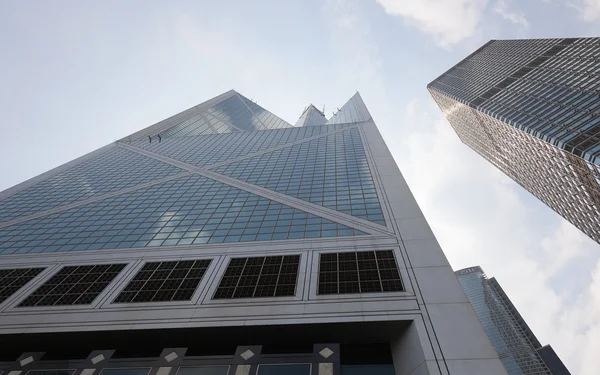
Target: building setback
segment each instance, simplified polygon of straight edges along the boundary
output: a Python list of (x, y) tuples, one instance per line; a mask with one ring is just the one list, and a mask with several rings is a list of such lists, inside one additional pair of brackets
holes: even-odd
[(481, 267), (475, 266), (455, 271), (458, 279), (493, 345), (509, 375), (570, 375), (570, 373), (556, 354), (550, 345), (542, 346), (495, 278), (488, 279)]
[(473, 374), (503, 375), (507, 374), (358, 93), (329, 120), (314, 106), (308, 106), (295, 127), (234, 91), (228, 92), (10, 189), (0, 194), (0, 372), (7, 375), (248, 375)]
[(462, 141), (594, 240), (600, 244), (600, 61), (600, 38), (568, 38), (562, 39), (498, 40), (490, 41), (426, 86), (432, 96)]

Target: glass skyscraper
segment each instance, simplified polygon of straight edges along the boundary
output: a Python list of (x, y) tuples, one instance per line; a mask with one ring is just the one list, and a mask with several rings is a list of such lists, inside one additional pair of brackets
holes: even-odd
[(488, 279), (481, 267), (475, 266), (455, 271), (458, 279), (509, 375), (571, 375), (550, 345), (542, 346), (538, 340), (503, 290), (495, 278)]
[(427, 88), (462, 141), (594, 240), (600, 243), (600, 62), (600, 38), (568, 38), (564, 39), (491, 40), (429, 84)]
[(294, 126), (232, 90), (82, 157), (0, 193), (0, 375), (336, 375), (397, 374), (462, 375), (468, 373), (506, 375), (504, 369), (358, 93), (329, 120), (313, 105), (308, 106)]

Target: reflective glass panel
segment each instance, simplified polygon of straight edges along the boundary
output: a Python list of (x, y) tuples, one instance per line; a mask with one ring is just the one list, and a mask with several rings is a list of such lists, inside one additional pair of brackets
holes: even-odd
[(229, 366), (201, 366), (199, 367), (182, 367), (178, 369), (177, 375), (228, 375)]
[(102, 370), (101, 375), (147, 375), (150, 369), (151, 368), (121, 368), (119, 369), (106, 369)]
[(259, 365), (257, 375), (311, 375), (311, 364), (274, 364), (272, 365)]

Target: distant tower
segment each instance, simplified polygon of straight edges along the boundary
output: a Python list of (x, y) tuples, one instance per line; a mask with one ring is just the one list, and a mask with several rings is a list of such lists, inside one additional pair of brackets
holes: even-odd
[(479, 265), (455, 271), (456, 275), (486, 332), (505, 367), (509, 375), (571, 375), (550, 345), (542, 346), (534, 334), (516, 309), (495, 278), (488, 279)]
[(600, 38), (570, 38), (564, 39), (492, 40), (477, 50), (429, 84), (427, 88), (462, 141), (594, 240), (600, 243), (600, 58)]

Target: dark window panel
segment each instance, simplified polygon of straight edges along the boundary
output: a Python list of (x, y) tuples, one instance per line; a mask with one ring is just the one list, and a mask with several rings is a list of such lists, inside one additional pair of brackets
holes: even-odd
[(212, 260), (199, 260), (191, 261), (156, 262), (152, 262), (146, 263), (134, 278), (128, 284), (112, 303), (150, 302), (183, 301), (189, 301), (200, 283)]
[[(21, 302), (17, 307), (49, 306), (70, 305), (82, 305), (92, 303), (95, 299), (112, 281), (122, 270), (126, 264), (115, 264), (113, 265), (100, 265), (68, 266), (64, 267), (41, 286)], [(85, 278), (85, 282), (80, 281)]]
[(291, 256), (277, 256), (242, 258), (232, 258), (217, 289), (213, 299), (249, 298), (283, 296), (294, 296), (297, 281), (300, 255), (293, 255)]
[(382, 251), (370, 251), (331, 253), (320, 254), (319, 265), (319, 282), (318, 294), (322, 295), (333, 294), (366, 293), (404, 291), (396, 262), (392, 250), (384, 250)]
[(3, 302), (20, 289), (44, 270), (46, 268), (25, 268), (21, 269), (4, 269), (0, 270), (0, 303)]

